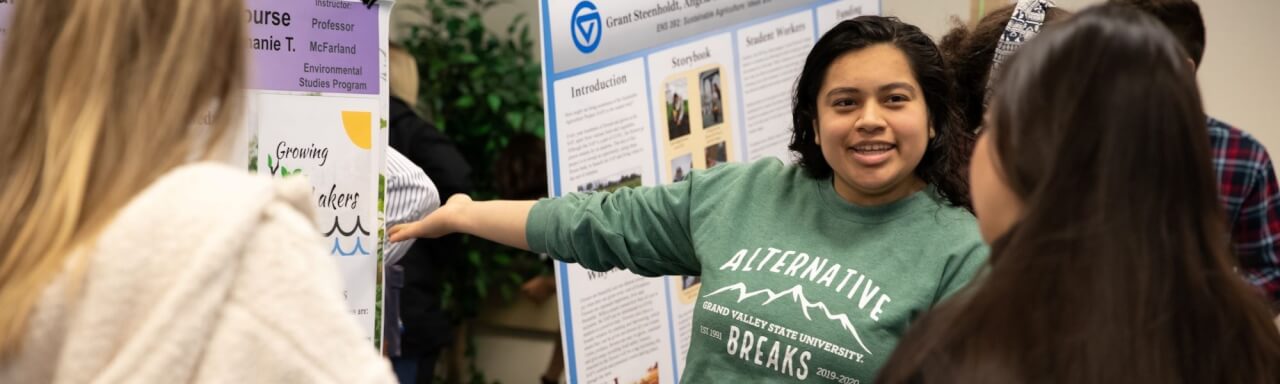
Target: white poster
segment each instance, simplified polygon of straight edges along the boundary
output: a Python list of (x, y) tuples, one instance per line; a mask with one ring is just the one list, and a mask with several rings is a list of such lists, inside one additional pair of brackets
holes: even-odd
[(337, 263), (345, 286), (333, 288), (342, 291), (351, 314), (357, 319), (369, 341), (380, 345), (382, 251), (384, 238), (383, 198), (389, 88), (387, 83), (386, 60), (390, 0), (371, 7), (354, 0), (248, 0), (246, 12), (250, 38), (250, 87), (243, 139), (246, 152), (232, 157), (248, 159), (250, 169), (279, 178), (307, 178), (313, 189), (314, 218), (329, 257)]
[[(590, 0), (540, 0), (544, 87), (551, 195), (670, 183), (684, 179), (692, 170), (709, 168), (724, 162), (752, 161), (769, 156), (792, 161), (787, 146), (791, 136), (791, 92), (807, 54), (820, 35), (840, 21), (861, 15), (881, 13), (878, 0), (744, 0), (633, 2)], [(601, 273), (588, 271), (576, 265), (558, 264), (556, 268), (568, 383), (615, 384), (678, 382), (689, 346), (693, 308), (701, 284), (698, 276), (643, 278), (624, 271)]]

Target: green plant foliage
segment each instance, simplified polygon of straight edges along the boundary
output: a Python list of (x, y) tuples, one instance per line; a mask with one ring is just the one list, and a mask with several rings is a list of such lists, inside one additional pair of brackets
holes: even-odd
[[(295, 168), (291, 170), (283, 165), (283, 162), (277, 165), (274, 158), (268, 153), (267, 162), (268, 170), (278, 173), (283, 178), (287, 178), (293, 176), (302, 176), (303, 174), (301, 168)], [(257, 171), (256, 156), (251, 159), (250, 169), (255, 172)]]
[(248, 161), (248, 165), (250, 173), (257, 173), (259, 168), (258, 163), (259, 156), (258, 153), (258, 139), (256, 135), (249, 141)]
[(411, 27), (409, 37), (401, 43), (418, 61), (421, 82), (419, 110), (455, 141), (472, 166), (477, 199), (494, 198), (492, 171), (497, 152), (506, 147), (508, 138), (517, 133), (530, 133), (542, 138), (544, 125), (541, 91), (541, 65), (536, 59), (536, 46), (527, 15), (518, 15), (507, 28), (507, 36), (497, 36), (483, 24), (483, 15), (504, 0), (427, 0), (419, 12), (424, 18)]
[(385, 204), (386, 186), (386, 174), (379, 172), (378, 190), (377, 217), (379, 225), (376, 252), (378, 269), (376, 273), (376, 282), (375, 313), (377, 314), (375, 324), (375, 345), (381, 345), (381, 338), (383, 334), (382, 328), (385, 317), (384, 306), (383, 290), (385, 279), (385, 264), (384, 254), (387, 237), (386, 236)]

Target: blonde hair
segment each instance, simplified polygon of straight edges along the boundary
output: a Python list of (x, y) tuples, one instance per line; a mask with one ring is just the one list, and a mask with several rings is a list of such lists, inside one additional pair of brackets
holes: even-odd
[(391, 95), (404, 101), (411, 107), (416, 107), (419, 93), (419, 76), (416, 59), (400, 45), (392, 43), (389, 48), (389, 55), (390, 91)]
[[(78, 271), (82, 265), (67, 265), (70, 254), (96, 240), (96, 235), (131, 198), (163, 174), (195, 156), (207, 159), (219, 154), (220, 144), (240, 117), (247, 39), (242, 1), (163, 0), (18, 1), (0, 66), (0, 175), (0, 302), (0, 359), (16, 352), (25, 333), (26, 323), (45, 287), (67, 268)], [(203, 113), (210, 113), (210, 125), (194, 124)]]

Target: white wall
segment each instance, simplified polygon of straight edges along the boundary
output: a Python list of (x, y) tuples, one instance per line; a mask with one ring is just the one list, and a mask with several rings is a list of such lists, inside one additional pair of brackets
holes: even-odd
[[(1280, 126), (1276, 126), (1280, 111), (1280, 75), (1276, 70), (1280, 61), (1280, 41), (1275, 40), (1280, 34), (1280, 25), (1273, 18), (1280, 14), (1280, 0), (1198, 0), (1206, 23), (1207, 37), (1205, 56), (1198, 74), (1207, 113), (1239, 127), (1255, 136), (1272, 152), (1280, 151)], [(1059, 0), (1068, 9), (1077, 10), (1085, 6), (1103, 2), (1098, 0)]]
[(1273, 153), (1280, 151), (1280, 126), (1276, 125), (1280, 117), (1280, 75), (1276, 70), (1280, 65), (1280, 24), (1273, 19), (1280, 14), (1280, 0), (1213, 0), (1200, 1), (1206, 22), (1207, 34), (1206, 55), (1198, 75), (1208, 113), (1232, 123), (1253, 134)]
[[(954, 26), (953, 19), (958, 18), (963, 21), (968, 21), (971, 5), (970, 0), (882, 0), (882, 10), (884, 15), (898, 17), (903, 21), (920, 27), (923, 31), (936, 39), (940, 38)], [(988, 0), (990, 4), (994, 0)]]

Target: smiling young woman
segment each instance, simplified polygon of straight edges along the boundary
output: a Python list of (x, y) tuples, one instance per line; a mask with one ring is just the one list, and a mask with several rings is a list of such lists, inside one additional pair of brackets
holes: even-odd
[[(693, 322), (695, 329), (682, 382), (785, 382), (833, 380), (871, 381), (911, 321), (968, 282), (988, 254), (971, 213), (963, 171), (973, 137), (961, 129), (950, 101), (952, 87), (936, 45), (917, 28), (890, 17), (865, 16), (838, 25), (818, 41), (808, 57), (795, 94), (793, 150), (799, 155), (800, 167), (771, 158), (748, 164), (727, 164), (689, 174), (685, 180), (664, 186), (623, 189), (611, 193), (573, 194), (549, 200), (472, 202), (467, 196), (456, 196), (437, 212), (416, 223), (391, 228), (392, 241), (462, 232), (540, 252), (599, 271), (623, 268), (644, 276), (669, 275), (701, 276), (702, 287)], [(756, 297), (766, 291), (777, 301)]]
[(794, 134), (790, 149), (798, 154), (800, 164), (813, 178), (833, 178), (835, 190), (847, 201), (861, 205), (878, 205), (899, 200), (929, 186), (952, 206), (969, 208), (968, 183), (964, 172), (975, 138), (964, 128), (954, 100), (954, 84), (933, 41), (902, 30), (883, 30), (867, 24), (860, 30), (833, 30), (814, 49), (798, 82), (793, 114)]
[(905, 55), (892, 45), (878, 44), (840, 57), (833, 63), (819, 94), (818, 117), (814, 124), (817, 130), (815, 141), (822, 149), (823, 157), (836, 173), (835, 190), (846, 200), (864, 205), (876, 205), (898, 200), (924, 188), (924, 181), (912, 172), (920, 162), (930, 137), (927, 109)]

